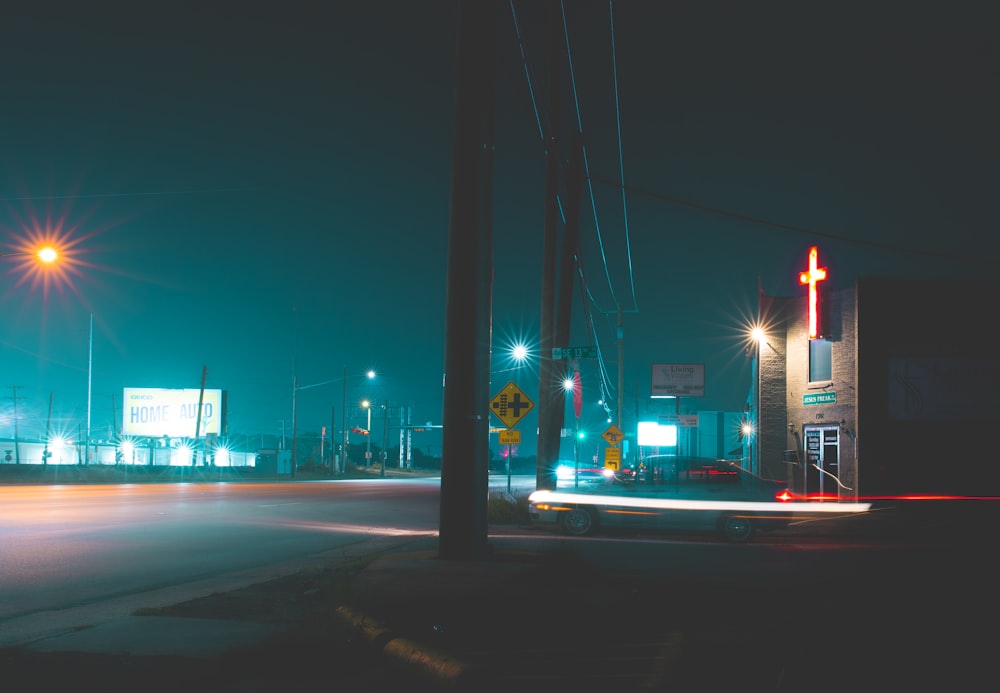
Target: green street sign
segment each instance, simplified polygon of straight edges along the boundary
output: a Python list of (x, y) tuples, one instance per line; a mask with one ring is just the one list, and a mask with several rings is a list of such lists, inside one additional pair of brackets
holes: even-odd
[(826, 392), (822, 393), (813, 393), (803, 395), (803, 406), (823, 404), (831, 404), (836, 403), (837, 399), (836, 392)]
[(552, 348), (552, 359), (558, 359), (583, 358), (597, 358), (598, 354), (596, 346), (588, 346), (584, 347), (574, 347)]

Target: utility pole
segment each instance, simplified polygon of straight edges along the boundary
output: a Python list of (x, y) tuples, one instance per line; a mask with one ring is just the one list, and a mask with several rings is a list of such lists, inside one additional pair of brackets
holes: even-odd
[(53, 399), (54, 393), (50, 392), (50, 397), (46, 427), (46, 431), (43, 452), (42, 458), (43, 460), (43, 466), (47, 466), (47, 461), (50, 455), (49, 448), (49, 442), (51, 426), (51, 422)]
[(448, 560), (482, 560), (487, 554), (487, 519), (491, 329), (493, 264), (492, 200), (496, 85), (496, 6), (479, 0), (462, 0), (458, 7), (458, 42), (456, 63), (455, 114), (447, 270), (445, 366), (439, 547), (439, 557)]
[(335, 407), (331, 406), (330, 446), (331, 462), (331, 476), (337, 473), (337, 451), (336, 422)]
[(14, 429), (15, 455), (15, 463), (19, 465), (20, 463), (19, 437), (18, 432), (17, 392), (17, 386), (11, 386), (13, 393), (13, 407)]
[(536, 488), (540, 490), (555, 490), (557, 481), (556, 464), (552, 451), (558, 449), (558, 439), (552, 441), (554, 415), (557, 407), (561, 403), (562, 391), (555, 386), (553, 355), (555, 320), (555, 291), (558, 211), (557, 205), (559, 174), (559, 48), (560, 42), (559, 2), (552, 0), (550, 4), (549, 115), (546, 153), (547, 161), (542, 260), (542, 292), (540, 314), (540, 333), (538, 418), (539, 428), (536, 463)]
[(387, 454), (388, 430), (388, 401), (383, 404), (383, 438), (381, 454), (381, 467), (380, 476), (384, 478), (386, 475)]
[(91, 425), (92, 382), (93, 344), (93, 313), (90, 314), (89, 329), (88, 373), (87, 419), (86, 426), (86, 437), (85, 462), (89, 465), (90, 453)]
[[(192, 463), (192, 467), (196, 465), (199, 443), (201, 436), (201, 432), (200, 428), (201, 422), (205, 388), (207, 376), (207, 365), (204, 365), (202, 371), (199, 394), (198, 407), (196, 414), (196, 421), (194, 447)], [(203, 456), (203, 462), (205, 452), (203, 443), (201, 445)]]
[(339, 471), (346, 474), (347, 456), (349, 437), (346, 418), (347, 408), (347, 368), (345, 364), (343, 368), (343, 374), (342, 379), (343, 383), (342, 388), (342, 436), (341, 461), (339, 465)]
[[(622, 427), (623, 423), (623, 401), (624, 395), (623, 384), (624, 371), (623, 364), (624, 358), (623, 335), (623, 312), (620, 303), (618, 309), (617, 331), (618, 351), (618, 370), (617, 377), (618, 385), (617, 408), (617, 425), (620, 430), (625, 431)], [(637, 429), (635, 440), (637, 443)]]
[[(565, 208), (566, 222), (560, 261), (558, 296), (555, 317), (553, 344), (556, 348), (569, 346), (571, 323), (573, 287), (579, 257), (579, 214), (584, 178), (583, 155), (583, 136), (578, 133), (575, 139), (567, 181), (567, 202)], [(559, 459), (561, 434), (565, 421), (565, 404), (562, 398), (554, 397), (552, 415), (548, 417), (547, 446), (547, 458), (553, 460)], [(553, 373), (553, 377), (560, 381), (565, 373)], [(556, 392), (562, 392), (562, 388), (556, 388)], [(578, 373), (578, 368), (573, 369)]]
[(115, 394), (113, 393), (111, 394), (112, 404), (112, 426), (113, 440), (118, 441), (119, 436), (117, 423), (118, 424), (116, 403)]

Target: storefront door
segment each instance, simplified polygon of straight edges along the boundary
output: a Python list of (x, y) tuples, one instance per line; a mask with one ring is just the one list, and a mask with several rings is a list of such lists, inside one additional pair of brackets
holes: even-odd
[(806, 495), (837, 499), (839, 492), (839, 426), (805, 426), (805, 444), (804, 477), (806, 481)]

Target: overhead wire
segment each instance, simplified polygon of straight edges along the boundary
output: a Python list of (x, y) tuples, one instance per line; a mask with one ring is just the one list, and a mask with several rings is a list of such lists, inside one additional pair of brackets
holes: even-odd
[[(584, 171), (601, 259), (614, 310), (603, 309), (593, 293), (584, 271), (579, 248), (575, 249), (574, 257), (580, 281), (587, 331), (597, 350), (598, 377), (602, 403), (608, 416), (612, 416), (609, 403), (616, 394), (606, 363), (593, 317), (593, 308), (606, 315), (618, 312), (621, 308), (611, 275), (597, 208), (595, 193), (590, 172), (586, 146), (581, 143)], [(517, 46), (526, 79), (536, 125), (543, 148), (547, 147), (539, 106), (535, 93), (525, 40), (521, 32), (513, 0), (509, 0), (509, 4)], [(581, 138), (583, 134), (582, 115), (567, 19), (565, 3), (561, 0), (560, 5), (566, 51), (576, 117), (576, 125)], [(617, 71), (617, 63), (614, 57), (614, 34), (612, 13), (612, 49), (620, 178), (624, 187), (624, 173), (621, 138), (621, 125)], [(628, 234), (626, 195), (623, 189), (622, 196), (625, 216), (626, 244), (629, 278), (634, 309), (638, 310), (632, 267), (630, 240)], [(561, 220), (565, 224), (566, 219), (561, 196), (556, 194), (556, 203)]]
[(540, 138), (543, 143), (545, 142), (545, 137), (538, 106), (528, 65), (526, 50), (519, 26), (513, 0), (509, 0), (509, 4), (516, 38), (521, 59), (524, 70), (530, 97)]
[[(620, 308), (620, 303), (617, 297), (611, 276), (600, 223), (593, 186), (590, 180), (587, 150), (583, 137), (582, 115), (565, 7), (565, 2), (561, 0), (560, 4), (563, 23), (563, 28), (567, 59), (578, 130), (581, 140), (580, 144), (585, 177), (587, 181), (588, 191), (602, 263), (610, 294), (616, 310)], [(575, 257), (581, 284), (581, 296), (584, 300), (585, 321), (598, 353), (598, 376), (600, 384), (601, 399), (609, 416), (608, 404), (612, 390), (600, 346), (600, 341), (590, 315), (589, 304), (597, 305), (587, 284), (583, 269), (579, 249)]]
[(623, 153), (621, 128), (620, 95), (616, 54), (615, 31), (613, 4), (612, 0), (609, 0), (609, 21), (615, 102), (615, 110), (620, 178), (622, 187), (621, 191), (626, 252), (628, 267), (628, 273), (634, 310), (638, 311), (630, 243), (628, 211), (624, 176)]
[(634, 194), (728, 218), (785, 231), (876, 248), (962, 262), (967, 262), (993, 265), (998, 264), (996, 258), (980, 255), (960, 255), (933, 250), (909, 247), (867, 239), (863, 239), (774, 221), (674, 197), (632, 185), (625, 185), (619, 182), (597, 176), (590, 176), (595, 182), (613, 187), (623, 187)]
[[(619, 304), (611, 278), (596, 206), (596, 201), (589, 173), (589, 164), (587, 156), (586, 146), (581, 142), (581, 147), (583, 159), (584, 172), (588, 187), (588, 193), (591, 205), (599, 248), (612, 301), (617, 310)], [(563, 23), (564, 37), (569, 71), (576, 114), (578, 131), (582, 138), (583, 133), (582, 118), (577, 87), (571, 47), (565, 9), (565, 1), (561, 0), (560, 4)]]

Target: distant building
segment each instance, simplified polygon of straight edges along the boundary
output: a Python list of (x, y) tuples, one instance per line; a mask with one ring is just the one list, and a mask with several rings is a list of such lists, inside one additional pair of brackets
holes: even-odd
[(989, 322), (995, 309), (990, 303), (1000, 287), (997, 281), (931, 282), (860, 278), (852, 288), (818, 292), (816, 336), (811, 338), (809, 298), (760, 296), (760, 315), (766, 337), (759, 345), (759, 380), (750, 411), (758, 414), (756, 468), (764, 477), (786, 479), (795, 492), (840, 499), (921, 494), (1000, 495), (1000, 466), (988, 433), (1000, 418), (1000, 358)]

